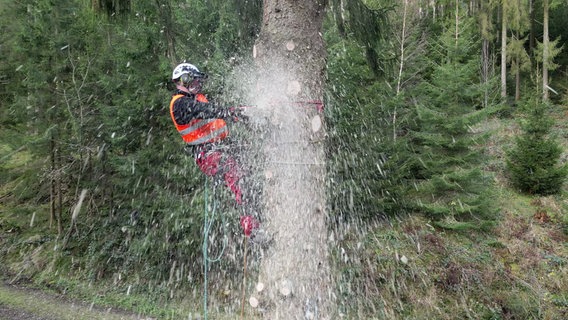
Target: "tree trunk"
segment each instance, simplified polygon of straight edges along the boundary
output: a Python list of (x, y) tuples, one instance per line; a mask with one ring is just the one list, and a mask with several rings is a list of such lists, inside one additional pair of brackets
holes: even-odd
[(484, 1), (480, 1), (479, 5), (480, 7), (480, 15), (485, 18), (480, 21), (482, 22), (480, 25), (481, 29), (482, 43), (481, 53), (482, 71), (482, 81), (484, 89), (484, 97), (483, 108), (487, 107), (489, 103), (489, 88), (488, 83), (490, 80), (490, 68), (491, 64), (490, 49), (490, 39), (491, 19), (489, 18), (492, 14), (492, 7), (488, 3)]
[(547, 101), (549, 98), (549, 93), (548, 86), (549, 80), (548, 75), (549, 63), (548, 65), (549, 57), (549, 4), (548, 0), (543, 0), (543, 50), (542, 57), (543, 61), (542, 72), (543, 72), (542, 79), (543, 101)]
[[(408, 0), (404, 0), (403, 14), (402, 19), (402, 26), (399, 51), (400, 57), (399, 67), (397, 80), (396, 95), (398, 96), (401, 91), (401, 86), (403, 69), (405, 60), (405, 52), (406, 30), (406, 21), (408, 5)], [(395, 122), (393, 120), (393, 125)]]
[[(515, 62), (516, 66), (515, 71), (515, 102), (519, 102), (521, 95), (520, 86), (521, 88), (521, 58), (519, 57), (520, 53), (517, 52), (516, 55)], [(520, 34), (518, 30), (516, 33), (516, 39), (514, 40), (518, 40), (520, 38)]]
[(517, 66), (517, 68), (515, 71), (515, 102), (516, 102), (520, 101), (521, 93), (520, 89), (521, 85), (521, 77), (520, 66)]
[(535, 45), (535, 21), (534, 4), (534, 0), (529, 0), (529, 19), (530, 23), (529, 42), (529, 51), (528, 49), (530, 59), (531, 61), (531, 70), (535, 69), (534, 49)]
[(259, 299), (265, 310), (263, 317), (267, 319), (330, 319), (329, 298), (332, 294), (328, 259), (326, 218), (324, 132), (321, 113), (314, 101), (322, 101), (325, 66), (325, 49), (322, 37), (322, 21), (327, 0), (296, 1), (292, 0), (265, 0), (262, 27), (253, 51), (258, 74), (255, 98), (257, 107), (252, 112), (253, 119), (262, 119), (263, 141), (262, 151), (265, 162), (265, 175), (263, 199), (264, 206), (262, 226), (274, 239), (264, 253), (260, 268), (259, 281), (265, 287)]
[(56, 149), (55, 144), (56, 146), (54, 134), (55, 133), (51, 132), (50, 143), (50, 160), (51, 164), (50, 173), (50, 209), (49, 228), (51, 229), (53, 225), (55, 218), (55, 212), (56, 208), (55, 201), (56, 203), (55, 196), (56, 182), (55, 178), (56, 170)]
[(507, 96), (507, 69), (506, 65), (507, 61), (507, 49), (506, 51), (507, 43), (507, 14), (506, 10), (505, 5), (503, 5), (502, 14), (502, 18), (501, 41), (501, 97), (504, 101)]
[(457, 0), (455, 2), (455, 46), (457, 49), (459, 37), (459, 1)]
[(488, 84), (490, 77), (490, 71), (489, 67), (490, 67), (489, 44), (489, 40), (484, 38), (482, 41), (482, 79), (484, 86), (484, 101), (483, 108), (487, 107), (489, 103), (489, 93)]
[[(62, 234), (63, 229), (62, 226), (62, 221), (63, 199), (63, 195), (62, 178), (62, 174), (58, 172), (57, 179), (57, 188), (58, 202), (56, 220), (57, 220), (58, 238), (59, 239)], [(63, 162), (61, 152), (61, 147), (57, 152), (57, 161), (56, 167), (62, 168)]]
[[(404, 4), (403, 11), (401, 31), (400, 44), (399, 52), (400, 56), (399, 68), (397, 80), (396, 94), (397, 96), (400, 94), (401, 90), (402, 77), (405, 59), (405, 52), (406, 30), (407, 16), (408, 4), (408, 0), (404, 0)], [(393, 140), (396, 141), (397, 136), (396, 131), (397, 133), (397, 110), (395, 106), (392, 118), (392, 126)]]

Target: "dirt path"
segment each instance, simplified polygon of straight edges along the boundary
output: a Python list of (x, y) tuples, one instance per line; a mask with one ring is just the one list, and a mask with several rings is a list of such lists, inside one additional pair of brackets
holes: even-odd
[(51, 294), (41, 291), (20, 286), (9, 285), (3, 282), (0, 285), (0, 320), (100, 320), (127, 320), (144, 319), (149, 320), (150, 318), (112, 309), (105, 310), (101, 308), (92, 306), (84, 302), (71, 300), (67, 297)]

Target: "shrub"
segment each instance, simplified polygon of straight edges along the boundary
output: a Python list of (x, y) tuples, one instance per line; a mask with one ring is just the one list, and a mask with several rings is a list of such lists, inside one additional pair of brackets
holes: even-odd
[(556, 194), (560, 192), (568, 172), (568, 168), (565, 164), (561, 165), (559, 161), (562, 149), (554, 137), (550, 136), (550, 132), (554, 123), (553, 119), (546, 114), (547, 105), (543, 103), (533, 101), (526, 104), (524, 108), (527, 112), (527, 117), (521, 125), (523, 132), (516, 140), (516, 144), (514, 148), (507, 153), (507, 167), (512, 185), (523, 192), (531, 194), (545, 195)]

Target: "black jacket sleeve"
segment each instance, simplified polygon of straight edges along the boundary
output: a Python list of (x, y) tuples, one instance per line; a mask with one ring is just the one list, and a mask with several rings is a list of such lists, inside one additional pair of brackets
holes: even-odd
[(185, 96), (175, 100), (173, 107), (173, 112), (176, 122), (181, 125), (189, 123), (192, 119), (211, 119), (220, 118), (224, 119), (228, 117), (228, 111), (213, 103), (206, 103), (197, 101), (194, 97), (189, 96)]

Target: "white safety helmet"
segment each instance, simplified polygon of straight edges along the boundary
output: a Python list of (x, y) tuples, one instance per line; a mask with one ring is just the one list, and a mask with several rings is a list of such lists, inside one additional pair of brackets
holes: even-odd
[(195, 94), (201, 91), (204, 79), (206, 78), (206, 74), (199, 71), (197, 67), (189, 63), (182, 63), (174, 68), (172, 75), (172, 80), (182, 87), (186, 88), (188, 92)]
[[(174, 68), (172, 75), (172, 81), (176, 81), (182, 77), (182, 75), (186, 74), (191, 78), (205, 78), (205, 74), (199, 71), (197, 67), (189, 63), (181, 63)], [(186, 82), (188, 81), (183, 81)]]

